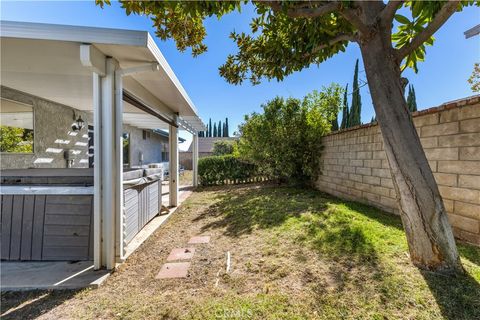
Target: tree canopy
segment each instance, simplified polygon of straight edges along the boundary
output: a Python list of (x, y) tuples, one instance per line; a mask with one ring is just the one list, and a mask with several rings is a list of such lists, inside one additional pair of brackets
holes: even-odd
[(475, 63), (474, 66), (474, 68), (471, 75), (468, 80), (468, 81), (471, 86), (471, 90), (474, 92), (480, 92), (480, 63)]
[(323, 88), (320, 92), (314, 91), (306, 96), (303, 100), (291, 98), (286, 99), (277, 97), (263, 105), (263, 113), (254, 113), (245, 117), (245, 122), (240, 125), (240, 139), (238, 145), (238, 154), (243, 158), (255, 163), (262, 172), (270, 177), (289, 182), (306, 184), (313, 183), (318, 173), (320, 156), (322, 147), (320, 137), (330, 132), (332, 123), (342, 104), (343, 89), (337, 84), (333, 84), (328, 87)]
[[(251, 33), (232, 32), (230, 37), (238, 46), (238, 53), (228, 56), (226, 61), (219, 69), (222, 76), (230, 83), (238, 84), (248, 79), (256, 85), (262, 78), (282, 80), (285, 76), (315, 64), (319, 64), (338, 53), (345, 50), (349, 42), (360, 42), (370, 37), (375, 30), (375, 26), (367, 25), (360, 18), (368, 12), (362, 12), (362, 3), (357, 1), (254, 1), (256, 15), (250, 23)], [(368, 5), (378, 7), (383, 29), (392, 40), (395, 48), (393, 58), (403, 62), (402, 70), (408, 67), (418, 70), (417, 63), (425, 59), (426, 50), (425, 45), (432, 45), (434, 41), (433, 35), (455, 11), (460, 11), (464, 6), (475, 4), (473, 0), (460, 1), (391, 1), (386, 4), (380, 1)], [(234, 11), (240, 12), (247, 1), (129, 1), (119, 1), (128, 15), (133, 14), (147, 15), (151, 18), (158, 37), (164, 40), (170, 38), (174, 40), (179, 51), (184, 51), (189, 47), (194, 57), (208, 50), (204, 41), (207, 34), (204, 24), (204, 19), (215, 16), (219, 18)], [(402, 7), (408, 9), (410, 17), (396, 13)], [(110, 4), (110, 0), (95, 0), (98, 5)], [(395, 32), (391, 32), (394, 18), (398, 26)]]

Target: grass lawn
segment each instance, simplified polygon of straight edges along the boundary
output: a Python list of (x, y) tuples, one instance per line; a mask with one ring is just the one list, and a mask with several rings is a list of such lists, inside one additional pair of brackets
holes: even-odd
[[(77, 318), (157, 319), (392, 319), (480, 319), (480, 248), (459, 244), (466, 275), (453, 278), (420, 271), (411, 265), (404, 235), (399, 218), (370, 207), (337, 199), (316, 191), (282, 187), (249, 185), (251, 186), (207, 188), (194, 193), (163, 227), (159, 230), (113, 274), (100, 289), (75, 292), (54, 292), (8, 293), (2, 295), (2, 312), (9, 312), (3, 318), (26, 319), (37, 316), (47, 319)], [(155, 276), (172, 248), (185, 246), (190, 236), (199, 234), (211, 235), (210, 245), (198, 246), (193, 259), (188, 278), (177, 280), (154, 280)], [(232, 265), (229, 273), (225, 273), (226, 251), (231, 253)]]

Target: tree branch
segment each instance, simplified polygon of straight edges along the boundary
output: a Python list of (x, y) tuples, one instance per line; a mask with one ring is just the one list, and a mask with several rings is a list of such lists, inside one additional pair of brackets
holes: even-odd
[(416, 49), (432, 36), (454, 13), (458, 7), (459, 2), (456, 0), (449, 0), (438, 12), (433, 19), (426, 28), (421, 31), (411, 42), (404, 46), (396, 50), (396, 55), (399, 61), (402, 60)]
[(311, 53), (309, 53), (309, 55), (318, 53), (319, 51), (323, 49), (331, 46), (336, 43), (346, 41), (358, 42), (358, 39), (357, 34), (340, 34), (335, 37), (326, 43), (318, 46), (312, 49)]
[[(289, 17), (296, 18), (301, 18), (299, 17), (308, 18), (314, 18), (319, 17), (323, 15), (331, 13), (337, 10), (340, 6), (340, 2), (333, 1), (317, 7), (307, 7), (307, 3), (302, 5), (302, 7), (292, 8), (288, 8), (285, 12)], [(276, 1), (270, 1), (264, 2), (270, 6), (274, 12), (281, 12), (283, 9), (281, 3)]]
[(391, 24), (395, 15), (395, 14), (399, 8), (403, 5), (404, 1), (405, 0), (390, 0), (380, 14), (380, 17), (383, 23), (389, 25)]
[(283, 11), (283, 7), (281, 3), (277, 1), (264, 1), (266, 2), (261, 2), (270, 6), (274, 12), (284, 12), (288, 16), (292, 18), (314, 18), (318, 17), (337, 11), (358, 30), (363, 34), (371, 34), (371, 29), (366, 26), (361, 19), (358, 14), (358, 9), (342, 9), (341, 3), (336, 1), (332, 1), (317, 7), (308, 7), (309, 3), (302, 4), (302, 7), (291, 8), (287, 8), (286, 11)]
[(340, 11), (341, 15), (355, 27), (361, 34), (366, 36), (370, 34), (373, 30), (367, 26), (362, 20), (359, 15), (358, 12), (359, 9), (347, 9)]

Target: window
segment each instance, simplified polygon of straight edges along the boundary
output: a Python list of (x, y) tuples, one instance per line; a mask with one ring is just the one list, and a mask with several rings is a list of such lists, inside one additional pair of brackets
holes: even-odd
[(162, 144), (162, 160), (163, 162), (168, 161), (169, 161), (169, 155), (168, 148), (168, 144)]
[(143, 141), (144, 140), (150, 139), (150, 132), (146, 130), (142, 130)]
[(2, 98), (0, 105), (0, 152), (13, 153), (33, 153), (34, 131), (34, 127), (33, 106)]

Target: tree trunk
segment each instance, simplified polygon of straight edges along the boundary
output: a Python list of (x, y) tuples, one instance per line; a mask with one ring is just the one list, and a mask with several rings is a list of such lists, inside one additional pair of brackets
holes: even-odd
[(448, 273), (454, 273), (463, 272), (452, 231), (447, 218), (447, 214), (435, 180), (419, 139), (404, 98), (400, 69), (390, 42), (390, 38), (383, 35), (379, 32), (368, 40), (360, 43), (366, 74), (377, 118), (383, 136), (384, 146), (390, 167), (395, 188), (402, 221), (406, 233), (411, 259), (416, 266), (422, 269)]

